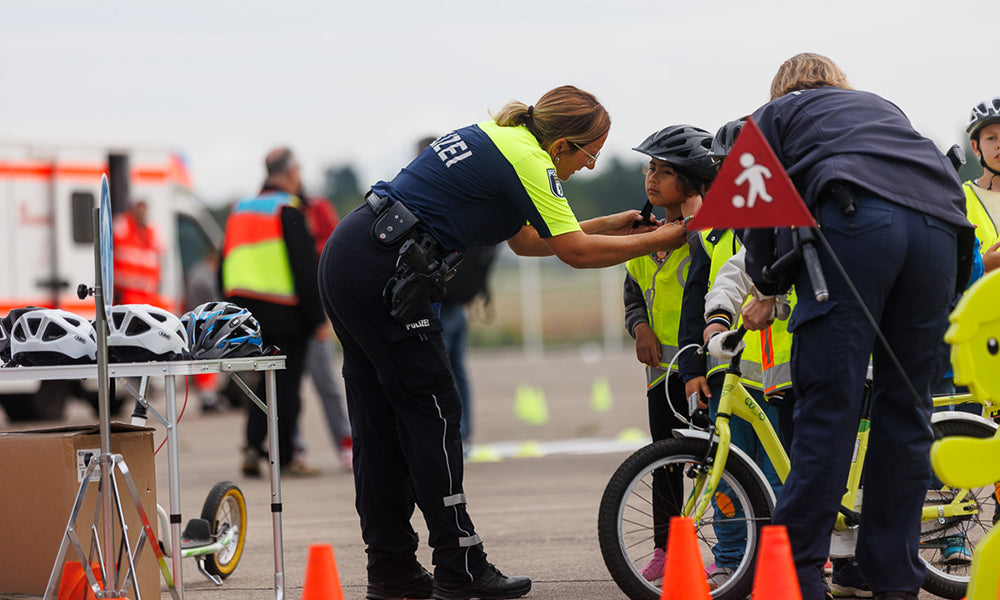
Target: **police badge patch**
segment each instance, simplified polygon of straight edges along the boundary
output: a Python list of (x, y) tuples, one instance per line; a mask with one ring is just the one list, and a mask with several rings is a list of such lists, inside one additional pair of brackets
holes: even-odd
[(548, 176), (551, 192), (557, 197), (564, 198), (564, 192), (560, 181), (557, 176), (555, 169), (547, 169)]

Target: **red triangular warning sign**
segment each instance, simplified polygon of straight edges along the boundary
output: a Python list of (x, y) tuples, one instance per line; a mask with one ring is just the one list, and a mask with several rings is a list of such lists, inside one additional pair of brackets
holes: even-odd
[(689, 229), (753, 228), (798, 226), (815, 228), (817, 224), (784, 169), (753, 120), (749, 116), (704, 200), (698, 212), (688, 225)]

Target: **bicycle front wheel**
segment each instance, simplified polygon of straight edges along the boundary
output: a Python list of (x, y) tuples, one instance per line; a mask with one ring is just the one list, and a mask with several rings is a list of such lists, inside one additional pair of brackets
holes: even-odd
[[(991, 484), (979, 488), (956, 490), (943, 486), (935, 479), (935, 484), (928, 490), (924, 506), (944, 507), (959, 504), (969, 507), (966, 514), (922, 521), (919, 556), (928, 569), (922, 587), (927, 591), (944, 598), (958, 600), (964, 597), (970, 580), (971, 554), (982, 538), (989, 532), (1000, 516), (998, 509), (995, 484)], [(983, 422), (957, 421), (932, 422), (935, 439), (951, 436), (986, 438), (994, 436), (995, 430)]]
[[(621, 590), (632, 600), (657, 600), (661, 598), (662, 568), (655, 561), (657, 548), (663, 551), (670, 517), (685, 512), (681, 508), (693, 491), (701, 489), (707, 479), (709, 446), (707, 440), (680, 438), (655, 442), (635, 452), (616, 471), (606, 487), (599, 509), (598, 533), (601, 552), (609, 572)], [(716, 600), (742, 600), (750, 594), (753, 578), (753, 569), (760, 541), (760, 529), (770, 522), (773, 507), (764, 481), (740, 455), (730, 453), (722, 478), (708, 509), (700, 521), (695, 523), (702, 563), (709, 577), (712, 598)]]
[(210, 492), (204, 503), (201, 518), (208, 521), (213, 539), (217, 540), (227, 533), (232, 534), (232, 540), (222, 549), (205, 557), (205, 569), (210, 573), (215, 574), (224, 579), (233, 573), (241, 558), (246, 538), (247, 515), (245, 498), (239, 487), (234, 482), (224, 481), (216, 484)]

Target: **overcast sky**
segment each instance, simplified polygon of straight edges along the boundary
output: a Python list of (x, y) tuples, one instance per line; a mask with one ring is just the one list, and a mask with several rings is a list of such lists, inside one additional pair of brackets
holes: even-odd
[(855, 87), (876, 92), (895, 102), (942, 150), (959, 141), (971, 106), (984, 97), (1000, 95), (995, 33), (1000, 21), (998, 0), (826, 0), (736, 2), (732, 0), (511, 0), (494, 2), (429, 0), (293, 1), (172, 0), (168, 1), (0, 0), (0, 141), (174, 147), (189, 161), (197, 193), (211, 204), (254, 192), (263, 178), (262, 156), (271, 146), (288, 144), (301, 156), (307, 185), (318, 191), (324, 165), (353, 162), (365, 185), (392, 176), (411, 156), (416, 139), (480, 121), (512, 98), (531, 103), (550, 88), (570, 82), (597, 95), (609, 110), (614, 123), (603, 156), (616, 155), (638, 164), (639, 156), (630, 150), (650, 133), (671, 124), (690, 123), (713, 131), (724, 122), (752, 111), (766, 101), (771, 78), (781, 61), (804, 50), (830, 55), (843, 69)]

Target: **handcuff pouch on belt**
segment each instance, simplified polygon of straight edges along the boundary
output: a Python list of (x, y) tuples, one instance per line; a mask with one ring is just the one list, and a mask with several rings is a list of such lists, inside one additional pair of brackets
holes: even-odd
[(375, 244), (384, 248), (391, 248), (400, 242), (395, 270), (383, 290), (383, 299), (390, 310), (390, 316), (402, 323), (407, 323), (415, 313), (429, 302), (439, 302), (444, 298), (446, 282), (452, 278), (462, 258), (461, 253), (444, 251), (434, 238), (418, 227), (419, 221), (401, 202), (396, 202), (378, 211), (373, 203), (368, 201), (378, 216), (372, 226), (371, 237)]

